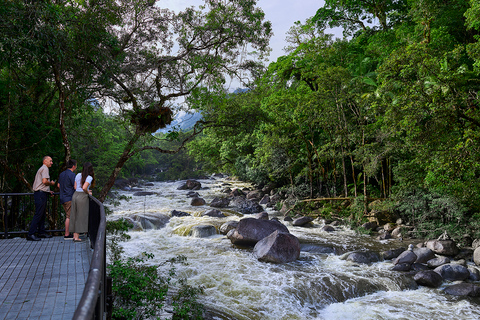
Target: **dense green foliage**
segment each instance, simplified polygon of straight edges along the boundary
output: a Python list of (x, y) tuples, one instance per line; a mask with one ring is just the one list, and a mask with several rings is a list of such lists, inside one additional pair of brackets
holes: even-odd
[[(269, 65), (268, 71), (248, 91), (240, 94), (209, 97), (208, 101), (220, 100), (204, 119), (214, 121), (225, 109), (233, 110), (230, 121), (241, 123), (242, 115), (251, 113), (252, 106), (261, 117), (251, 117), (248, 128), (241, 125), (206, 130), (202, 138), (193, 142), (190, 148), (191, 154), (211, 166), (223, 169), (260, 185), (272, 184), (280, 187), (290, 184), (289, 192), (300, 198), (328, 197), (383, 198), (397, 205), (392, 206), (404, 219), (416, 227), (417, 235), (427, 237), (437, 236), (446, 230), (459, 239), (464, 233), (478, 236), (480, 193), (480, 103), (479, 99), (480, 81), (479, 72), (480, 8), (477, 0), (428, 1), (416, 0), (384, 1), (329, 1), (311, 18), (290, 28), (288, 53)], [(336, 40), (324, 33), (324, 26), (342, 26), (348, 38)]]

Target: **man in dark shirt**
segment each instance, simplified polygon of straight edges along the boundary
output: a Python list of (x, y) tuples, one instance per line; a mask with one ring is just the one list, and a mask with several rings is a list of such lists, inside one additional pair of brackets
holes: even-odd
[(77, 162), (72, 159), (67, 162), (67, 169), (60, 174), (58, 181), (58, 186), (60, 190), (60, 202), (63, 206), (66, 215), (65, 222), (65, 229), (64, 240), (73, 240), (73, 235), (69, 233), (70, 216), (72, 197), (75, 190), (74, 186), (75, 182), (75, 171), (77, 167)]

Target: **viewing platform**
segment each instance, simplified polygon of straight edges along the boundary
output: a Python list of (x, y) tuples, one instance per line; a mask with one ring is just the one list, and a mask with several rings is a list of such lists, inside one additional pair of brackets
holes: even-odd
[(24, 238), (17, 237), (12, 239), (0, 239), (0, 319), (17, 320), (59, 320), (72, 319), (84, 291), (86, 284), (93, 252), (88, 239), (82, 242), (74, 242), (70, 240), (64, 240), (63, 236), (57, 236), (39, 241), (28, 241)]

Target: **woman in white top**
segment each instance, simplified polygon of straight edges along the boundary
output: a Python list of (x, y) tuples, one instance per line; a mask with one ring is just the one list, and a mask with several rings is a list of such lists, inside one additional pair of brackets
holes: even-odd
[(82, 172), (77, 174), (75, 178), (75, 185), (74, 183), (75, 192), (72, 198), (72, 202), (70, 218), (70, 225), (69, 230), (73, 235), (73, 242), (79, 242), (83, 241), (79, 237), (80, 233), (88, 233), (89, 200), (88, 195), (93, 193), (89, 189), (94, 186), (95, 182), (94, 172), (92, 164), (89, 162), (85, 162)]

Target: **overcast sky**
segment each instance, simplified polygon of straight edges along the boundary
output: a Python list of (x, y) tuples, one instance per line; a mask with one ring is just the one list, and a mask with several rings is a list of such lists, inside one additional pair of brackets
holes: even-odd
[[(274, 34), (270, 41), (270, 46), (272, 49), (269, 59), (270, 61), (274, 61), (280, 56), (284, 55), (283, 49), (286, 45), (285, 39), (286, 37), (286, 33), (294, 24), (297, 21), (305, 22), (306, 19), (312, 17), (320, 7), (324, 5), (324, 0), (302, 0), (298, 1), (290, 0), (258, 0), (257, 4), (265, 13), (265, 18), (273, 23), (272, 24)], [(189, 6), (193, 6), (197, 7), (205, 2), (201, 0), (161, 0), (159, 4), (163, 7), (176, 11), (183, 9)], [(340, 32), (337, 36), (341, 36)]]

